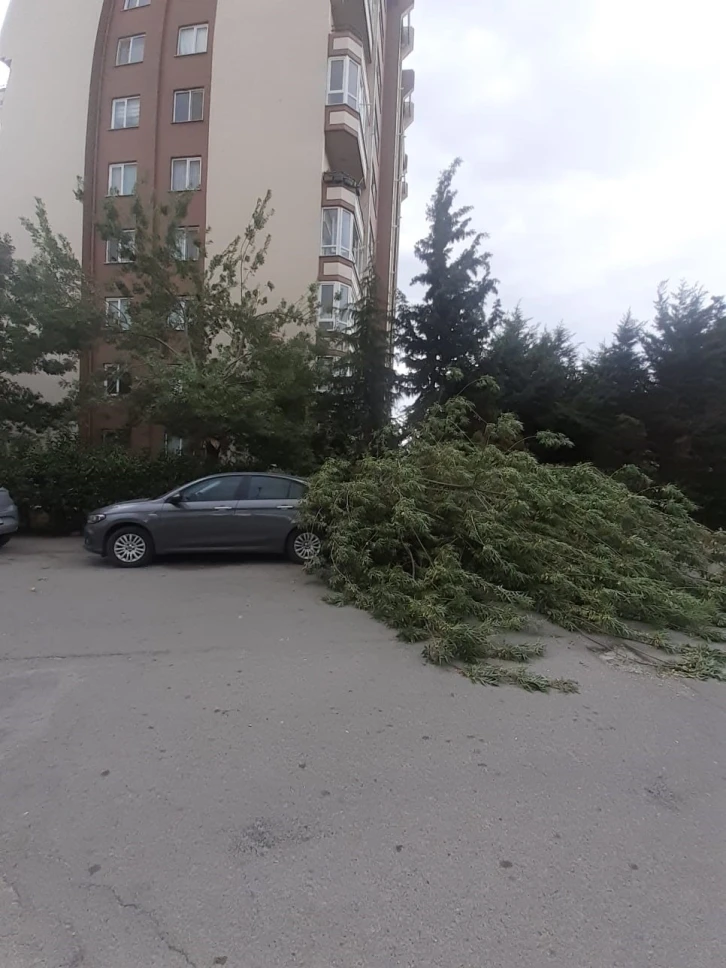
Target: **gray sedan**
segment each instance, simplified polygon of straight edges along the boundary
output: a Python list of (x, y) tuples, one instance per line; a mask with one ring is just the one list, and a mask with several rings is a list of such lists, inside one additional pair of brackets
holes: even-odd
[(306, 483), (301, 479), (277, 474), (225, 473), (199, 479), (152, 500), (142, 499), (103, 507), (89, 515), (84, 532), (86, 550), (108, 557), (114, 565), (128, 568), (148, 565), (156, 554), (206, 552), (254, 552), (285, 553), (293, 561), (304, 564), (319, 554), (321, 544), (318, 536), (299, 527), (297, 508), (305, 493)]
[(0, 548), (9, 541), (11, 535), (17, 531), (19, 526), (19, 517), (18, 510), (6, 488), (0, 487)]

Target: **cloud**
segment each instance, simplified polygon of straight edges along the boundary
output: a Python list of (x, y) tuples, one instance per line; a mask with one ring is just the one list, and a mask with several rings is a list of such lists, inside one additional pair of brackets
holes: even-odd
[(450, 0), (445, 4), (418, 4), (415, 11), (417, 49), (410, 62), (416, 69), (417, 121), (408, 133), (410, 195), (403, 212), (401, 283), (405, 284), (416, 270), (412, 243), (425, 232), (424, 209), (439, 170), (458, 154), (466, 161), (457, 182), (461, 201), (475, 206), (475, 224), (490, 233), (494, 273), (502, 280), (502, 295), (509, 306), (522, 299), (524, 311), (550, 325), (564, 320), (588, 346), (607, 336), (625, 308), (647, 315), (659, 280), (686, 276), (720, 292), (724, 290), (726, 191), (721, 170), (720, 118), (726, 92), (726, 62), (720, 50), (726, 19), (720, 0), (700, 0), (692, 10), (676, 0), (493, 0)]

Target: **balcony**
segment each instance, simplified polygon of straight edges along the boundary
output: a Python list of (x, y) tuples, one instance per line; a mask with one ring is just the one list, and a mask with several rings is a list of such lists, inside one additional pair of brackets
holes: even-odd
[(358, 183), (365, 181), (367, 170), (367, 161), (363, 127), (359, 113), (347, 105), (330, 105), (326, 107), (325, 124), (326, 150), (331, 169), (345, 173)]
[(402, 124), (404, 129), (408, 128), (413, 123), (415, 116), (415, 106), (410, 95), (404, 99), (402, 107)]
[(401, 53), (402, 59), (406, 58), (413, 52), (415, 37), (415, 30), (410, 21), (410, 15), (407, 16), (402, 23), (401, 30)]
[(370, 59), (372, 48), (372, 23), (370, 5), (370, 0), (331, 0), (331, 4), (334, 28), (337, 31), (350, 31), (360, 38), (366, 48), (366, 56)]
[(409, 190), (408, 181), (404, 179), (401, 185), (401, 196), (403, 202), (408, 198)]

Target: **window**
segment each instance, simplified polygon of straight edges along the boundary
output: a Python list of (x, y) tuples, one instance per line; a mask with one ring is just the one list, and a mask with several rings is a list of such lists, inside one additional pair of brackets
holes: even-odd
[(145, 38), (144, 34), (121, 38), (118, 42), (116, 61), (117, 66), (121, 66), (136, 63), (142, 62), (144, 58)]
[(359, 259), (361, 244), (360, 234), (354, 214), (346, 208), (325, 208), (323, 211), (321, 252), (323, 256), (330, 256), (337, 255), (357, 263)]
[(177, 304), (177, 308), (173, 310), (167, 315), (167, 323), (171, 329), (178, 331), (184, 331), (186, 328), (186, 316), (188, 301), (187, 299), (180, 299)]
[(175, 91), (174, 96), (173, 119), (174, 123), (179, 123), (203, 120), (204, 102), (204, 89)]
[(350, 314), (352, 299), (352, 288), (342, 283), (324, 283), (319, 286), (319, 296), (320, 304), (318, 317), (321, 328), (331, 330), (344, 329), (350, 321)]
[(150, 4), (150, 0), (124, 0), (124, 5), (123, 9), (128, 10), (147, 6)]
[(305, 488), (301, 483), (287, 478), (268, 475), (250, 476), (247, 500), (254, 501), (275, 501), (293, 499), (298, 500), (303, 496)]
[(106, 312), (109, 319), (122, 330), (127, 330), (130, 326), (131, 322), (130, 317), (130, 310), (131, 300), (127, 298), (110, 297), (112, 298), (106, 298)]
[(205, 502), (236, 501), (243, 479), (242, 475), (225, 475), (218, 477), (205, 479), (190, 486), (181, 492), (183, 500), (192, 503)]
[(194, 261), (198, 259), (200, 254), (198, 244), (198, 238), (199, 228), (184, 227), (177, 230), (177, 259), (184, 261)]
[(327, 101), (328, 105), (343, 104), (347, 105), (359, 113), (363, 124), (365, 124), (365, 98), (364, 75), (358, 62), (349, 57), (331, 58), (329, 62), (328, 88)]
[(128, 447), (130, 440), (130, 428), (111, 429), (105, 429), (101, 431), (101, 442), (103, 446), (114, 447)]
[(137, 177), (137, 163), (120, 163), (109, 165), (109, 172), (108, 195), (131, 195), (135, 192)]
[(182, 56), (203, 53), (207, 52), (208, 42), (208, 24), (190, 26), (179, 28), (178, 38), (177, 55)]
[(184, 438), (179, 436), (165, 433), (164, 448), (166, 455), (179, 455), (184, 453), (186, 443)]
[(374, 171), (372, 174), (370, 191), (371, 203), (373, 211), (377, 213), (378, 199), (378, 195), (377, 180)]
[(116, 363), (104, 364), (105, 382), (105, 388), (107, 396), (122, 396), (128, 394), (131, 389), (131, 380), (130, 375), (126, 372)]
[(109, 239), (106, 243), (106, 263), (128, 263), (133, 261), (135, 253), (135, 230), (130, 229), (121, 231), (120, 239)]
[(137, 96), (133, 97), (114, 99), (112, 103), (112, 110), (111, 129), (117, 129), (137, 127), (139, 125), (140, 109), (140, 97)]
[(187, 191), (200, 189), (201, 185), (201, 176), (202, 162), (200, 157), (193, 158), (180, 158), (172, 160), (171, 179), (171, 191)]

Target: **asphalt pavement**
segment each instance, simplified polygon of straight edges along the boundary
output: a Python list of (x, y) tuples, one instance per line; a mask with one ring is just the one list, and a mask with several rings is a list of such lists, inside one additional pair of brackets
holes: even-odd
[(417, 647), (403, 645), (365, 614), (324, 604), (320, 585), (284, 561), (217, 558), (163, 562), (145, 570), (119, 571), (84, 553), (77, 539), (15, 539), (0, 552), (0, 968), (533, 968), (724, 968), (726, 956), (726, 686), (658, 676), (652, 669), (591, 652), (588, 641), (550, 635), (542, 671), (579, 679), (580, 694), (529, 695), (512, 687), (488, 688), (423, 663)]

